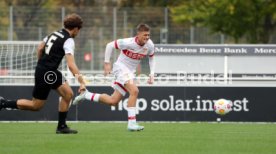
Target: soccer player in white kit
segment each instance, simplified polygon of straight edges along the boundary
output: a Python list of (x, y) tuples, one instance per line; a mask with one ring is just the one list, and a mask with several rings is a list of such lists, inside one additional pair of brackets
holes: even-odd
[(128, 124), (127, 129), (131, 131), (139, 131), (144, 129), (144, 127), (139, 125), (136, 121), (136, 102), (138, 95), (139, 91), (137, 86), (134, 81), (134, 74), (139, 63), (141, 59), (148, 56), (149, 58), (150, 73), (148, 81), (149, 84), (153, 84), (154, 78), (154, 45), (150, 37), (150, 27), (146, 24), (139, 24), (137, 27), (137, 34), (135, 37), (120, 39), (110, 42), (106, 45), (104, 65), (104, 71), (105, 75), (111, 74), (111, 67), (110, 58), (112, 54), (113, 49), (118, 49), (121, 51), (119, 56), (117, 60), (113, 65), (112, 73), (115, 75), (115, 81), (113, 84), (114, 91), (112, 95), (92, 93), (87, 90), (82, 93), (76, 97), (73, 103), (75, 105), (84, 100), (88, 100), (96, 102), (100, 102), (109, 105), (116, 106), (120, 102), (127, 92), (129, 93), (128, 106), (127, 104), (128, 118)]

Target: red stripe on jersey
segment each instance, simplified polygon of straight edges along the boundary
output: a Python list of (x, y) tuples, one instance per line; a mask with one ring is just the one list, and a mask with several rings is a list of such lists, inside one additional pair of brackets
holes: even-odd
[(114, 41), (115, 47), (116, 49), (120, 49), (118, 47), (117, 40)]
[(135, 120), (136, 118), (136, 116), (130, 116), (129, 115), (128, 120)]
[(121, 87), (126, 93), (127, 91), (123, 85), (117, 82), (115, 82), (113, 83), (119, 85), (120, 89)]
[(122, 50), (123, 53), (128, 57), (134, 59), (139, 60), (145, 57), (145, 55), (143, 54), (135, 53), (129, 50)]
[(94, 101), (94, 98), (96, 94), (94, 92), (91, 98), (91, 101)]
[(154, 52), (151, 56), (150, 54), (149, 57), (153, 57), (154, 56)]

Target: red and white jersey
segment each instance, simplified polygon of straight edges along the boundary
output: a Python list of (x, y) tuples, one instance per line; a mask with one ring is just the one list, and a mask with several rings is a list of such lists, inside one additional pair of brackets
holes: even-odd
[(151, 39), (148, 40), (147, 43), (142, 46), (140, 46), (137, 42), (137, 37), (133, 37), (131, 38), (127, 38), (115, 40), (114, 43), (116, 49), (120, 49), (121, 51), (121, 52), (115, 64), (119, 65), (123, 64), (125, 66), (131, 71), (135, 72), (136, 68), (140, 62), (140, 60), (148, 55), (148, 56), (152, 57), (154, 54), (154, 45)]

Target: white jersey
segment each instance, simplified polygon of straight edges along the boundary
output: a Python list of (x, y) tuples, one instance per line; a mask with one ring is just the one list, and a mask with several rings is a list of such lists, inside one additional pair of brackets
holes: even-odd
[(129, 69), (131, 71), (135, 72), (136, 69), (141, 59), (147, 56), (147, 55), (151, 57), (154, 55), (154, 45), (151, 39), (150, 39), (142, 46), (140, 46), (137, 42), (137, 37), (133, 37), (131, 38), (119, 39), (114, 41), (115, 48), (121, 50), (121, 52), (116, 62), (114, 63), (117, 65), (123, 65)]

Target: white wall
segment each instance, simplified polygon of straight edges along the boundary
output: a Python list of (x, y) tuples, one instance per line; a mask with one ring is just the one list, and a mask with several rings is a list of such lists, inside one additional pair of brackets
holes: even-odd
[[(191, 55), (180, 56), (178, 55), (156, 55), (156, 73), (177, 73), (177, 71), (182, 71), (188, 73), (211, 73), (211, 71), (215, 73), (224, 73), (224, 56), (213, 56)], [(257, 74), (276, 74), (276, 56), (228, 56), (228, 71), (230, 70), (234, 73), (243, 74), (241, 73), (250, 74), (250, 73)]]

